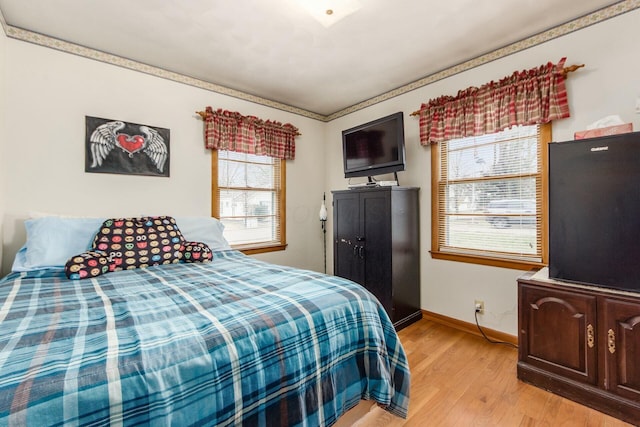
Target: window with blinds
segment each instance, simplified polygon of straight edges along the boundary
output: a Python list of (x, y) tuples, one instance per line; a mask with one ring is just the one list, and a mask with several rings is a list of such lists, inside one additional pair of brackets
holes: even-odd
[(448, 258), (485, 264), (519, 267), (526, 265), (540, 265), (546, 261), (545, 215), (546, 209), (545, 187), (546, 183), (546, 147), (550, 137), (550, 125), (519, 126), (494, 134), (450, 140), (440, 143), (432, 172), (437, 174), (433, 179), (434, 208), (432, 252), (436, 258)]
[(270, 157), (227, 151), (214, 151), (212, 176), (216, 175), (213, 181), (213, 214), (225, 225), (224, 236), (234, 248), (241, 249), (279, 247), (285, 244), (284, 221), (284, 161)]

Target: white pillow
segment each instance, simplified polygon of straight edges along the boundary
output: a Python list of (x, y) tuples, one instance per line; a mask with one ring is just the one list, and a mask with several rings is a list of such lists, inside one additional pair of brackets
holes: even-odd
[(105, 218), (73, 218), (50, 216), (26, 219), (25, 224), (27, 235), (26, 248), (18, 253), (14, 262), (13, 271), (27, 271), (45, 268), (64, 268), (65, 263), (71, 256), (76, 255), (90, 249), (94, 238)]
[(212, 251), (227, 250), (232, 249), (223, 235), (224, 225), (217, 219), (213, 217), (177, 217), (176, 215), (175, 220), (182, 234), (187, 241), (203, 242), (208, 245)]

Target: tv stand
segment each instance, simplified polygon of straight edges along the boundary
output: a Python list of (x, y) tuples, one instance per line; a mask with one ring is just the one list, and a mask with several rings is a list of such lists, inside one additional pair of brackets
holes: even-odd
[(532, 271), (518, 278), (518, 317), (519, 343), (517, 373), (519, 379), (633, 424), (640, 420), (640, 345), (640, 293), (567, 283), (548, 278), (548, 269), (544, 268), (539, 271)]
[(381, 185), (380, 183), (380, 182), (387, 183), (387, 184), (382, 185), (383, 186), (387, 186), (391, 185), (389, 184), (388, 183), (393, 182), (395, 182), (395, 186), (399, 186), (399, 182), (397, 174), (397, 172), (393, 172), (394, 176), (394, 181), (382, 181), (378, 181), (373, 178), (373, 176), (368, 176), (367, 179), (368, 177), (367, 185)]

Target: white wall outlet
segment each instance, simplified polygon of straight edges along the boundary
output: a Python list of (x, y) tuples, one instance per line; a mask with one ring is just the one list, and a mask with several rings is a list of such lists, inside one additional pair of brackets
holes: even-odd
[(475, 308), (475, 312), (479, 314), (484, 314), (484, 301), (479, 300), (475, 300), (474, 306)]
[(636, 114), (640, 114), (640, 96), (636, 98), (635, 112)]

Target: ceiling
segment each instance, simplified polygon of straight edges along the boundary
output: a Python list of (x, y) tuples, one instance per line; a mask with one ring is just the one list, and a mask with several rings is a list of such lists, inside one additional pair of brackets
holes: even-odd
[[(438, 72), (562, 24), (618, 2), (603, 0), (418, 0), (350, 0), (317, 0), (321, 5), (320, 17), (336, 22), (321, 22), (310, 15), (302, 3), (306, 0), (109, 0), (0, 0), (0, 12), (4, 18), (7, 34), (18, 29), (40, 34), (172, 72), (325, 117)], [(335, 12), (330, 16), (323, 13), (328, 7)]]

